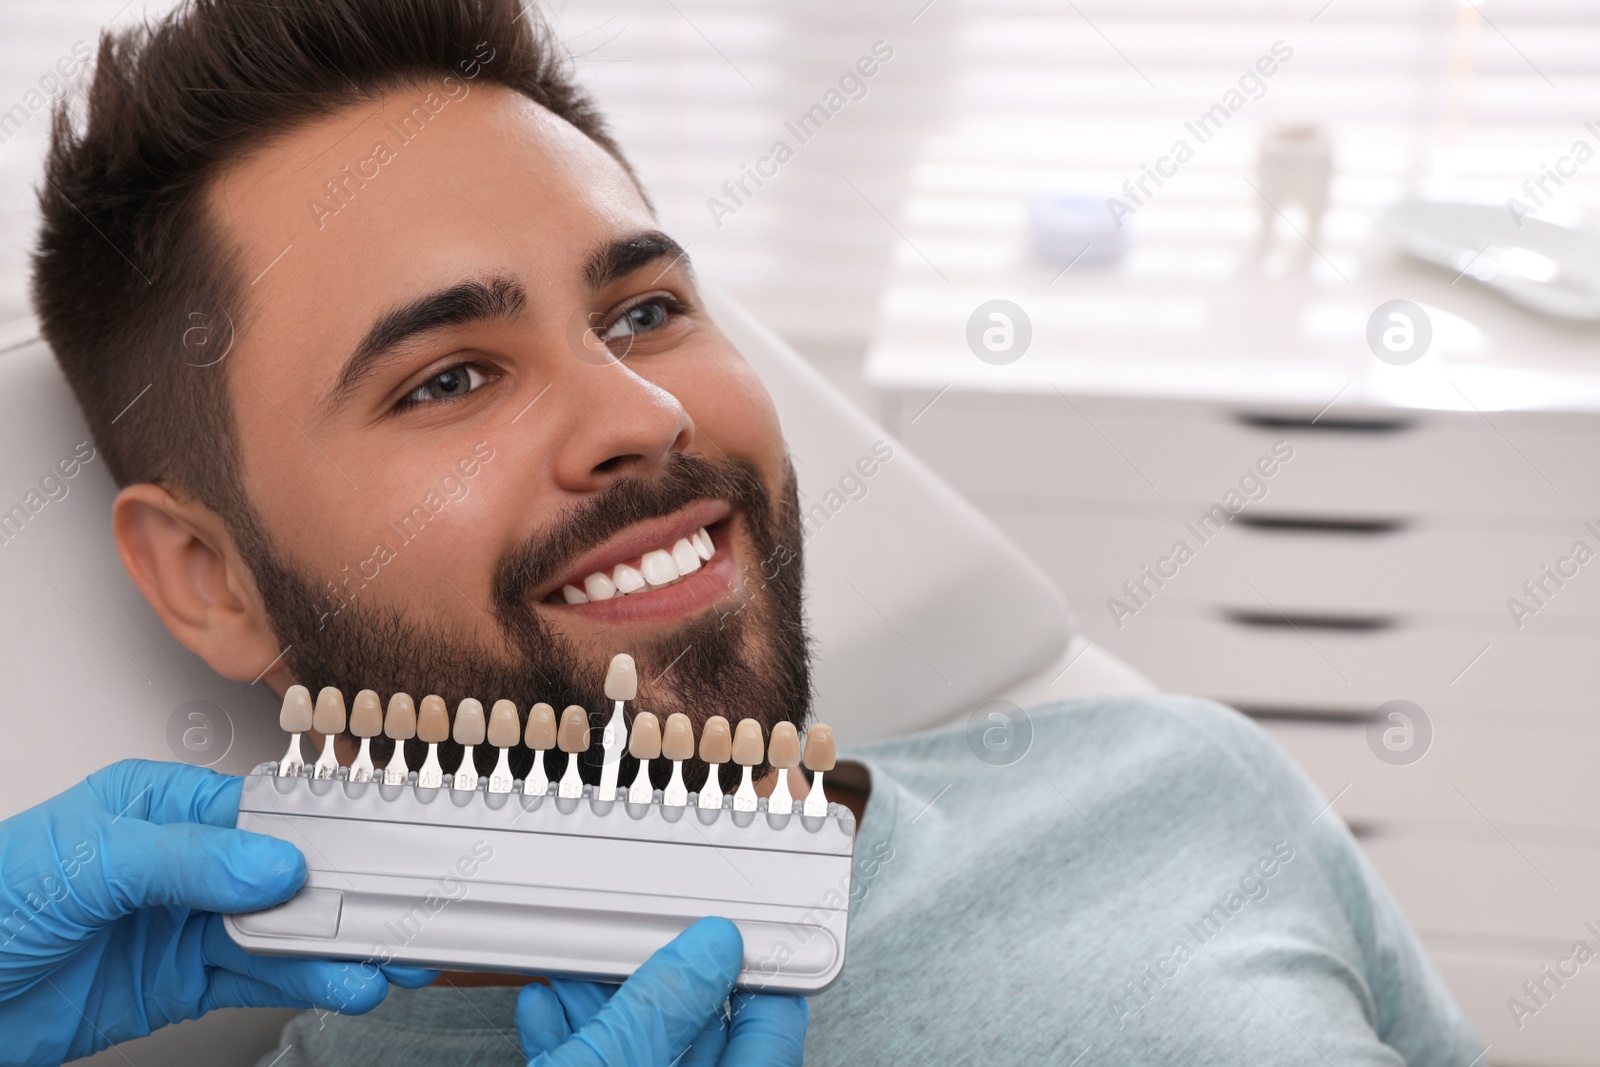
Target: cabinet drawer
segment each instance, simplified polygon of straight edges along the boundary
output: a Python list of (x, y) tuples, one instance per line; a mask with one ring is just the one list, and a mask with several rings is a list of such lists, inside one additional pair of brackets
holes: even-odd
[[(1600, 514), (1600, 420), (1589, 417), (1506, 413), (1442, 412), (1362, 418), (1331, 413), (1312, 426), (1241, 420), (1234, 412), (1188, 404), (951, 392), (939, 397), (907, 395), (890, 404), (899, 435), (923, 460), (986, 508), (1008, 499), (1034, 500), (1174, 502), (1193, 512), (1218, 501), (1280, 440), (1289, 442), (1294, 454), (1266, 483), (1262, 507), (1316, 515), (1421, 516), (1458, 514), (1492, 516), (1508, 514), (1583, 517)], [(1331, 429), (1354, 422), (1377, 429)]]
[[(1546, 519), (1519, 530), (1494, 530), (1481, 523), (1418, 520), (1386, 530), (1338, 533), (1252, 524), (1265, 513), (1248, 511), (1220, 530), (1199, 527), (1196, 516), (1177, 512), (1162, 518), (999, 509), (990, 516), (1057, 580), (1081, 615), (1098, 614), (1109, 621), (1108, 597), (1126, 598), (1122, 583), (1141, 580), (1157, 601), (1179, 598), (1248, 612), (1265, 608), (1264, 597), (1286, 612), (1327, 612), (1421, 621), (1440, 616), (1465, 616), (1492, 631), (1509, 634), (1565, 619), (1600, 628), (1600, 536), (1571, 520)], [(1159, 588), (1142, 573), (1165, 558), (1163, 583)], [(1181, 565), (1171, 553), (1179, 540), (1194, 554)], [(1590, 557), (1584, 564), (1571, 554), (1575, 542), (1582, 540)], [(1514, 597), (1529, 610), (1513, 614), (1507, 602)], [(1532, 581), (1537, 601), (1522, 587)]]
[(1597, 724), (1593, 694), (1600, 691), (1600, 661), (1593, 638), (1524, 633), (1502, 636), (1468, 628), (1402, 627), (1390, 631), (1352, 632), (1246, 626), (1202, 611), (1187, 615), (1185, 606), (1157, 604), (1118, 630), (1104, 624), (1101, 615), (1080, 614), (1080, 629), (1092, 640), (1145, 673), (1162, 689), (1204, 695), (1244, 708), (1344, 714), (1360, 718), (1385, 701), (1401, 698), (1417, 702), (1434, 718), (1436, 730), (1446, 723), (1550, 729), (1587, 729)]

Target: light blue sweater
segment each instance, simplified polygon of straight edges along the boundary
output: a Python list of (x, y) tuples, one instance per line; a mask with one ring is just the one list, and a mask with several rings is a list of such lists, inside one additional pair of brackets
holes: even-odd
[[(812, 1001), (806, 1063), (841, 1067), (948, 1064), (1213, 1065), (1251, 1063), (1469, 1067), (1484, 1049), (1346, 828), (1278, 747), (1248, 719), (1207, 701), (1165, 696), (1076, 701), (1032, 711), (1033, 747), (1012, 766), (994, 767), (974, 757), (960, 728), (863, 745), (847, 754), (868, 766), (874, 784), (857, 843), (847, 964), (838, 984)], [(287, 1027), (275, 1067), (521, 1065), (512, 1018), (516, 989), (397, 991), (365, 1018), (300, 1016)]]

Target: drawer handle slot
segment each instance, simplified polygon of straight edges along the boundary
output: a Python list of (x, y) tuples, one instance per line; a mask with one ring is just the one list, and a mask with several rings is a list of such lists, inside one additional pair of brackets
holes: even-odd
[(1379, 535), (1400, 532), (1408, 526), (1407, 521), (1401, 519), (1355, 518), (1258, 515), (1245, 513), (1234, 517), (1237, 523), (1250, 528), (1272, 531), (1361, 535)]
[(1313, 431), (1370, 434), (1387, 434), (1409, 430), (1415, 425), (1414, 420), (1397, 417), (1320, 417), (1316, 415), (1294, 415), (1236, 412), (1233, 418), (1242, 425), (1263, 429), (1281, 430), (1285, 429)]
[(1235, 624), (1255, 628), (1308, 629), (1349, 632), (1375, 632), (1393, 628), (1398, 621), (1392, 616), (1380, 615), (1348, 615), (1302, 612), (1290, 613), (1238, 609), (1225, 611), (1223, 616)]

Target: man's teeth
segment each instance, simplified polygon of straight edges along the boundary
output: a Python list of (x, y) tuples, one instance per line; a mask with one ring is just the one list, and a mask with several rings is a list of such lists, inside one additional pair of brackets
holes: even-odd
[(587, 576), (580, 587), (570, 584), (562, 586), (561, 594), (566, 604), (579, 604), (609, 599), (619, 594), (625, 595), (667, 586), (696, 571), (715, 554), (714, 544), (706, 530), (702, 528), (689, 537), (679, 539), (670, 546), (645, 553), (637, 566), (626, 563), (618, 564), (609, 571), (597, 571)]

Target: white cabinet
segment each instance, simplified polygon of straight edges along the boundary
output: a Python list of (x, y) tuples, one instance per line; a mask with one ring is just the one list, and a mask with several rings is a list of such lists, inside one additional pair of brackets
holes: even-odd
[[(1120, 308), (1147, 296), (1152, 320), (1177, 304), (1160, 283), (1113, 275), (1083, 277), (1067, 304), (1025, 260), (989, 290), (1033, 312), (1033, 350), (1009, 367), (981, 364), (964, 344), (965, 319), (977, 302), (910, 275), (885, 299), (867, 369), (888, 426), (1022, 545), (1067, 594), (1081, 631), (1167, 689), (1215, 697), (1262, 719), (1353, 827), (1502, 1065), (1591, 1064), (1600, 1035), (1600, 970), (1585, 969), (1533, 1016), (1514, 1020), (1507, 1002), (1582, 939), (1600, 949), (1600, 858), (1600, 333), (1543, 322), (1471, 286), (1376, 253), (1348, 283), (1238, 281), (1183, 290), (1199, 306), (1164, 323), (1082, 313), (1098, 297)], [(1300, 328), (1331, 302), (1355, 309), (1344, 321), (1399, 295), (1425, 303), (1460, 343), (1407, 368), (1378, 363), (1351, 329), (1319, 336)], [(1367, 717), (1394, 698), (1420, 705), (1433, 726), (1429, 751), (1417, 762), (1399, 766), (1381, 761), (1367, 743)]]

